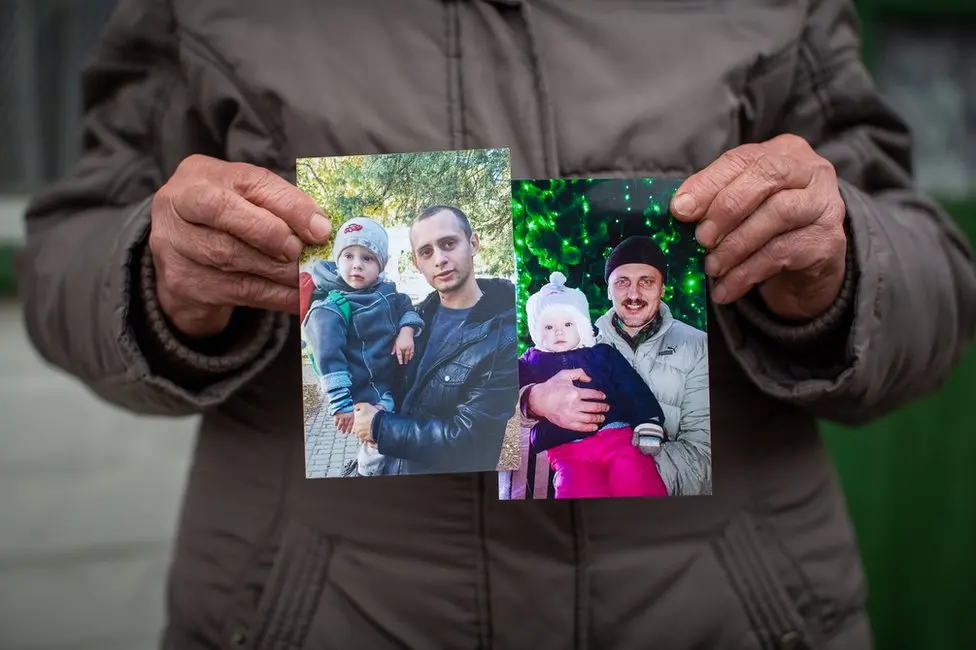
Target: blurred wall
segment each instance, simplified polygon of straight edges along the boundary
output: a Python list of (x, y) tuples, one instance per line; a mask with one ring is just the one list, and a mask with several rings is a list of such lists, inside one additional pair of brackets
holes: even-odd
[[(870, 611), (879, 650), (910, 648), (957, 650), (976, 648), (976, 631), (971, 612), (976, 603), (976, 483), (968, 473), (976, 464), (976, 429), (968, 408), (976, 399), (976, 349), (971, 349), (941, 390), (870, 426), (854, 429), (825, 425), (825, 436), (840, 473), (870, 581)], [(912, 127), (915, 149), (914, 161), (920, 185), (939, 199), (976, 245), (976, 3), (971, 0), (856, 0), (864, 25), (864, 55), (882, 93)], [(890, 327), (911, 327), (911, 323), (891, 323)]]
[(80, 383), (47, 367), (35, 354), (23, 329), (18, 305), (0, 302), (0, 559), (0, 649), (9, 650), (155, 650), (159, 643), (171, 542), (192, 445), (194, 419), (153, 419), (134, 416), (96, 400)]
[(20, 307), (10, 296), (14, 287), (10, 255), (23, 239), (22, 209), (28, 195), (67, 171), (77, 158), (80, 140), (79, 71), (116, 0), (0, 0), (0, 225), (0, 578), (0, 650), (155, 650), (159, 645), (172, 540), (194, 436), (195, 419), (157, 419), (138, 417), (99, 401), (78, 382), (50, 368), (36, 355), (24, 331)]

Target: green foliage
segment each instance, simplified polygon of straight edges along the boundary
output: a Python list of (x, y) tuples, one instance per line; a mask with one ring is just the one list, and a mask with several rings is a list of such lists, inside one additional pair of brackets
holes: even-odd
[(400, 273), (405, 272), (413, 266), (412, 257), (410, 252), (405, 250), (401, 254), (397, 264), (397, 268)]
[(593, 322), (612, 307), (604, 280), (605, 260), (615, 245), (630, 235), (649, 235), (656, 241), (668, 259), (669, 271), (665, 283), (663, 298), (676, 318), (702, 330), (706, 329), (706, 287), (703, 269), (703, 250), (695, 238), (693, 226), (672, 219), (669, 209), (670, 200), (681, 181), (657, 179), (583, 179), (562, 180), (517, 181), (513, 183), (514, 236), (518, 274), (517, 288), (519, 355), (532, 345), (525, 316), (525, 305), (529, 296), (548, 282), (551, 272), (559, 270), (566, 276), (568, 285), (580, 289), (587, 295)]
[[(299, 159), (297, 163), (297, 184), (321, 206), (336, 228), (348, 219), (361, 215), (374, 218), (386, 226), (409, 226), (412, 219), (426, 207), (442, 204), (458, 207), (466, 214), (482, 241), (482, 249), (477, 258), (476, 272), (501, 276), (513, 276), (511, 178), (509, 152), (505, 149), (474, 150)], [(301, 263), (330, 254), (331, 245), (306, 249)]]

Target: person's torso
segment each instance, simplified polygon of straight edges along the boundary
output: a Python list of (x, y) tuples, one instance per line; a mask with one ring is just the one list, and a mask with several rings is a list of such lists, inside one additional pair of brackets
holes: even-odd
[[(399, 318), (395, 308), (395, 288), (391, 282), (381, 282), (373, 287), (357, 291), (337, 287), (322, 287), (326, 295), (312, 303), (310, 311), (319, 308), (329, 308), (346, 321), (346, 340), (342, 351), (352, 379), (351, 391), (354, 401), (376, 402), (388, 394), (391, 398), (398, 386), (403, 374), (396, 357), (391, 354), (399, 329)], [(345, 310), (328, 297), (328, 290), (336, 289), (349, 307)]]
[(426, 375), (426, 371), (439, 362), (441, 354), (447, 344), (453, 340), (464, 335), (462, 331), (471, 309), (452, 309), (441, 305), (436, 308), (433, 316), (426, 325), (426, 330), (417, 343), (418, 363), (410, 368), (409, 376), (411, 383)]
[[(204, 417), (175, 565), (173, 634), (216, 641), (255, 621), (255, 606), (284, 631), (300, 624), (304, 638), (355, 643), (372, 627), (347, 624), (355, 611), (391, 625), (370, 638), (376, 648), (401, 647), (436, 630), (443, 647), (468, 647), (488, 633), (497, 647), (573, 648), (585, 630), (596, 639), (634, 628), (615, 615), (586, 621), (578, 617), (613, 606), (589, 599), (592, 580), (624, 578), (634, 599), (655, 604), (642, 641), (677, 647), (723, 647), (716, 639), (740, 638), (739, 647), (758, 647), (758, 630), (769, 639), (804, 626), (826, 635), (862, 597), (854, 545), (834, 478), (811, 417), (761, 394), (742, 372), (719, 331), (709, 336), (714, 493), (708, 498), (516, 504), (491, 499), (493, 475), (452, 475), (382, 479), (304, 479), (298, 328), (284, 351), (264, 372)], [(173, 8), (179, 60), (158, 110), (158, 161), (166, 175), (193, 151), (261, 165), (294, 180), (296, 157), (509, 146), (513, 178), (687, 176), (742, 142), (771, 138), (793, 88), (803, 82), (798, 65), (808, 3), (773, 0), (444, 0), (300, 2), (244, 0), (172, 1)], [(463, 354), (444, 363), (426, 380), (447, 404), (472, 365)], [(231, 493), (247, 508), (227, 508), (211, 495)], [(661, 382), (662, 403), (671, 382)]]
[[(805, 3), (735, 0), (642, 0), (606, 3), (590, 0), (474, 1), (410, 0), (370, 3), (347, 0), (326, 3), (214, 0), (205, 3), (177, 0), (172, 5), (178, 30), (182, 83), (160, 108), (160, 122), (175, 131), (160, 144), (164, 171), (171, 171), (191, 149), (200, 149), (206, 135), (219, 155), (267, 166), (293, 179), (296, 157), (482, 147), (510, 147), (513, 178), (642, 175), (682, 177), (700, 168), (737, 143), (772, 135), (777, 111), (784, 109), (797, 67), (796, 41), (804, 25)], [(197, 123), (181, 129), (176, 116), (192, 104)]]
[(505, 329), (514, 328), (514, 305), (500, 308), (496, 313), (485, 319), (476, 317), (480, 310), (471, 309), (461, 322), (449, 320), (452, 330), (432, 345), (429, 340), (430, 330), (426, 329), (417, 345), (421, 359), (417, 365), (408, 370), (406, 395), (403, 401), (403, 413), (425, 417), (453, 419), (457, 412), (458, 405), (466, 401), (468, 392), (481, 389), (478, 379), (496, 360), (499, 343), (506, 334)]
[(670, 317), (665, 319), (659, 332), (646, 340), (634, 350), (615, 329), (605, 314), (598, 321), (600, 340), (614, 346), (645, 381), (661, 405), (665, 416), (665, 431), (672, 440), (678, 432), (686, 390), (686, 379), (703, 356), (707, 356), (707, 345), (705, 333)]

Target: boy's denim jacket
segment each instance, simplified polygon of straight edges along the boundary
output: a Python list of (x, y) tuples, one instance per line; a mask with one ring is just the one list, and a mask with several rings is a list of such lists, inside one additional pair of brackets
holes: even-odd
[[(416, 338), (421, 333), (424, 323), (406, 294), (396, 293), (395, 283), (382, 279), (371, 287), (358, 290), (351, 287), (342, 279), (334, 262), (324, 261), (315, 265), (311, 272), (315, 287), (303, 325), (305, 341), (329, 401), (328, 413), (351, 412), (356, 401), (382, 405), (393, 411), (393, 397), (403, 374), (396, 356), (392, 354), (395, 341), (402, 326), (412, 326)], [(348, 320), (341, 307), (328, 297), (329, 291), (338, 291), (345, 299), (352, 310)]]

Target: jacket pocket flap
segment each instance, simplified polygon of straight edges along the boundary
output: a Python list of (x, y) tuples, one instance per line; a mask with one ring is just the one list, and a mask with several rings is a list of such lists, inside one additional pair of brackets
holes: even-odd
[(472, 372), (472, 367), (465, 364), (454, 361), (446, 364), (438, 368), (434, 374), (438, 382), (446, 385), (455, 386), (461, 385), (467, 382)]

